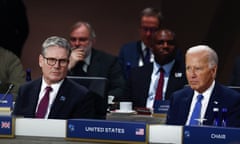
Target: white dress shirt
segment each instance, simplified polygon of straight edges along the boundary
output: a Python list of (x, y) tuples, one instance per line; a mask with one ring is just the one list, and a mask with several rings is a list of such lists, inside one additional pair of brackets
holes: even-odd
[(154, 60), (153, 63), (153, 71), (151, 76), (151, 80), (149, 89), (148, 96), (146, 104), (146, 107), (151, 109), (152, 108), (153, 108), (154, 101), (155, 97), (158, 84), (158, 81), (160, 77), (160, 71), (159, 71), (161, 67), (164, 69), (164, 80), (163, 91), (163, 95), (162, 100), (165, 100), (165, 95), (167, 87), (168, 81), (170, 74), (172, 68), (175, 61), (176, 60), (174, 60), (169, 63), (163, 66), (161, 66), (157, 63)]
[[(55, 100), (57, 93), (60, 87), (64, 80), (62, 80), (59, 82), (51, 85), (49, 86), (53, 89), (52, 90), (50, 93), (49, 98), (49, 102), (47, 112), (45, 116), (45, 119), (47, 119), (52, 105), (54, 100)], [(42, 77), (42, 82), (41, 89), (39, 95), (38, 104), (36, 108), (36, 112), (37, 111), (39, 104), (42, 99), (43, 98), (46, 91), (45, 87), (46, 88), (48, 86), (44, 79)]]
[[(141, 46), (142, 50), (141, 48), (143, 55), (144, 57), (146, 54), (146, 48), (147, 48), (145, 44), (142, 42), (141, 41)], [(138, 66), (143, 66), (144, 64), (143, 58), (140, 56), (138, 64)], [(154, 56), (152, 52), (151, 51), (150, 49), (150, 62), (153, 62), (154, 60)]]

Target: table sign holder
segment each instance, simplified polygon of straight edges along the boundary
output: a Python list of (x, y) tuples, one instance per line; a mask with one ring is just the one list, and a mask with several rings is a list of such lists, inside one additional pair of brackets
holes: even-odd
[(148, 130), (148, 126), (146, 123), (138, 122), (128, 122), (112, 121), (100, 120), (80, 119), (70, 119), (67, 121), (66, 136), (66, 140), (74, 141), (95, 142), (119, 143), (136, 144), (147, 144)]
[(12, 112), (13, 98), (12, 94), (7, 94), (7, 93), (5, 94), (0, 94), (0, 137), (9, 138), (13, 138), (14, 136), (15, 125), (15, 121), (11, 114)]
[(239, 144), (240, 142), (240, 129), (238, 128), (223, 127), (205, 126), (184, 126), (183, 133), (183, 140), (184, 144)]
[(149, 144), (182, 144), (183, 139), (182, 136), (183, 130), (183, 126), (165, 125), (154, 124), (150, 124), (149, 127)]
[(170, 101), (168, 100), (163, 100), (165, 101), (160, 101), (159, 108), (158, 109), (154, 109), (152, 115), (154, 117), (159, 117), (163, 119), (164, 119), (165, 123), (166, 121), (166, 119), (168, 111), (170, 105)]

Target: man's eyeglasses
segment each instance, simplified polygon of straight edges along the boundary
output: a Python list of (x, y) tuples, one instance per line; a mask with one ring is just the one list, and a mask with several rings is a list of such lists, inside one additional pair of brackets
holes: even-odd
[(156, 27), (146, 27), (142, 26), (141, 29), (145, 32), (149, 32), (153, 33), (157, 31), (159, 29)]
[(175, 41), (173, 40), (160, 40), (156, 41), (156, 44), (159, 45), (164, 45), (165, 42), (168, 46), (169, 45), (174, 46), (175, 45)]
[(89, 40), (89, 38), (85, 37), (78, 38), (76, 37), (70, 37), (70, 41), (74, 42), (78, 41), (83, 42), (85, 42)]
[(60, 66), (62, 66), (63, 67), (68, 65), (69, 60), (67, 59), (63, 59), (49, 58), (43, 56), (44, 59), (46, 59), (48, 65), (53, 66), (58, 62)]

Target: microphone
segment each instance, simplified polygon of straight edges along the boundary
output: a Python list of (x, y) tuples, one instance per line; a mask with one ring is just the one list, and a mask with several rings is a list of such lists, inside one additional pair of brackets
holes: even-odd
[(7, 103), (6, 97), (13, 88), (14, 86), (14, 84), (10, 84), (6, 92), (2, 97), (0, 100), (0, 103)]

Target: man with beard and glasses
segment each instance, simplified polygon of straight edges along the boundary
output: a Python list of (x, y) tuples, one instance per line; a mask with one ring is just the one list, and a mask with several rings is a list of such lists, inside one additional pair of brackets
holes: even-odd
[[(102, 51), (98, 50), (93, 47), (95, 41), (96, 35), (92, 27), (89, 23), (80, 21), (76, 23), (71, 27), (70, 34), (70, 43), (72, 47), (72, 54), (71, 52), (69, 67), (68, 66), (69, 71), (68, 76), (103, 77), (108, 79), (107, 87), (107, 96), (114, 96), (116, 100), (124, 96), (125, 90), (125, 81), (123, 73), (117, 57), (115, 57)], [(96, 104), (95, 106), (98, 113), (99, 113), (97, 117), (105, 117), (107, 108), (103, 104), (102, 99), (96, 99)]]
[[(134, 107), (143, 107), (151, 109), (156, 108), (154, 102), (155, 104), (155, 98), (157, 93), (161, 95), (160, 101), (169, 100), (171, 93), (179, 89), (183, 88), (186, 83), (187, 83), (185, 75), (185, 67), (183, 58), (181, 54), (181, 50), (176, 46), (175, 35), (171, 30), (167, 29), (160, 29), (154, 33), (152, 39), (151, 43), (152, 51), (154, 55), (154, 59), (153, 63), (146, 64), (142, 67), (133, 68), (130, 72), (128, 83), (128, 98), (133, 101)], [(159, 82), (161, 78), (162, 82), (161, 87), (158, 88)]]

